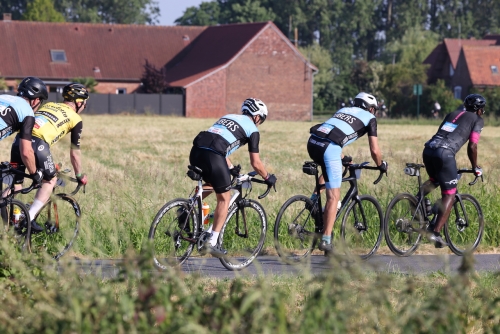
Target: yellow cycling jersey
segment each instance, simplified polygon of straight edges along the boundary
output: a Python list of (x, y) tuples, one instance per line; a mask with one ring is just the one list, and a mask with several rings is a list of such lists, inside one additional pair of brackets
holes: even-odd
[[(50, 102), (43, 105), (35, 114), (35, 124), (33, 128), (32, 135), (44, 140), (46, 142), (51, 146), (56, 143), (68, 133), (72, 131), (82, 120), (81, 116), (77, 113), (69, 106), (63, 103), (56, 103)], [(72, 135), (72, 144), (78, 148), (80, 147), (81, 124), (79, 126), (79, 133), (75, 136)]]

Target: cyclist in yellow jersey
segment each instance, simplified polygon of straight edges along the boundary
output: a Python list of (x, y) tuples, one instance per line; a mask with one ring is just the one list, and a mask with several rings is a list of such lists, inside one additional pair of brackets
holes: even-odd
[[(35, 114), (35, 123), (32, 133), (32, 146), (35, 153), (36, 167), (43, 171), (43, 179), (41, 188), (37, 192), (29, 211), (30, 217), (34, 217), (50, 197), (52, 190), (55, 185), (56, 181), (55, 175), (56, 171), (50, 150), (50, 147), (56, 143), (67, 134), (71, 132), (71, 142), (70, 157), (76, 177), (81, 184), (87, 184), (87, 176), (82, 174), (81, 162), (80, 143), (82, 128), (82, 119), (79, 114), (85, 109), (89, 94), (87, 90), (83, 85), (76, 83), (70, 83), (63, 88), (63, 95), (64, 101), (60, 103), (49, 102), (42, 106)], [(21, 163), (21, 158), (19, 152), (19, 139), (16, 137), (11, 150), (11, 161), (15, 163)], [(14, 179), (16, 189), (20, 189), (23, 182), (23, 178), (17, 175)], [(32, 232), (38, 232), (43, 231), (43, 227), (39, 226), (34, 220), (31, 222), (32, 228)], [(25, 167), (21, 165), (18, 169), (24, 172)]]

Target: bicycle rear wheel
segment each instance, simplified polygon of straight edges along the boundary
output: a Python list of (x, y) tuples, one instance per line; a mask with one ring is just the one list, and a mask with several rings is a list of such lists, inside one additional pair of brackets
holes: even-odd
[(234, 203), (230, 208), (228, 212), (228, 216), (224, 225), (219, 234), (219, 244), (227, 251), (227, 255), (219, 260), (225, 268), (229, 270), (240, 270), (249, 266), (258, 255), (264, 244), (267, 228), (267, 218), (264, 208), (257, 201), (242, 199), (238, 203)]
[(44, 228), (44, 231), (36, 233), (32, 230), (30, 241), (30, 247), (32, 252), (36, 253), (41, 252), (45, 252), (50, 256), (56, 260), (62, 257), (72, 246), (79, 232), (79, 227), (81, 215), (81, 211), (79, 205), (75, 199), (70, 196), (62, 194), (55, 195), (46, 203), (35, 217), (36, 222)]
[[(313, 206), (311, 199), (303, 195), (296, 195), (287, 200), (280, 209), (276, 219), (274, 231), (274, 241), (276, 249), (280, 257), (286, 262), (294, 262), (303, 261), (309, 255), (316, 245), (318, 238), (321, 238), (321, 233), (316, 233), (316, 223), (310, 211), (306, 207), (312, 208)], [(317, 206), (314, 207), (317, 211)]]
[(478, 201), (472, 196), (468, 194), (460, 194), (462, 200), (463, 208), (456, 195), (455, 201), (448, 220), (444, 230), (445, 237), (450, 249), (457, 255), (462, 256), (465, 252), (475, 250), (481, 241), (484, 230), (484, 220), (481, 207)]
[(379, 203), (375, 198), (369, 195), (360, 195), (359, 200), (353, 199), (347, 208), (342, 220), (342, 226), (341, 231), (342, 241), (347, 249), (345, 250), (350, 254), (356, 255), (363, 259), (367, 259), (375, 253), (379, 247), (382, 240), (383, 232), (383, 221), (384, 223), (383, 213)]
[(5, 206), (0, 209), (3, 225), (2, 235), (6, 235), (8, 239), (13, 241), (21, 251), (29, 251), (29, 240), (31, 233), (31, 225), (29, 222), (29, 211), (25, 205), (25, 204), (18, 200), (12, 198)]
[(190, 206), (190, 200), (177, 198), (164, 205), (159, 211), (153, 221), (148, 236), (153, 245), (154, 263), (157, 268), (164, 270), (167, 268), (184, 263), (191, 253), (196, 242), (194, 236), (198, 228), (198, 216), (194, 206)]
[(386, 242), (391, 251), (398, 256), (408, 256), (414, 253), (418, 247), (421, 239), (421, 234), (415, 229), (421, 229), (425, 228), (426, 224), (421, 208), (417, 209), (418, 202), (416, 197), (407, 193), (400, 193), (395, 196), (388, 205), (385, 216), (384, 229)]

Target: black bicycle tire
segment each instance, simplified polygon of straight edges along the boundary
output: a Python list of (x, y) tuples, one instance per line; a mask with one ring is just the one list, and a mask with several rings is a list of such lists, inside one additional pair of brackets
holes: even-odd
[[(284, 203), (280, 209), (276, 218), (274, 230), (274, 243), (276, 250), (282, 261), (289, 263), (294, 263), (303, 261), (307, 259), (316, 245), (318, 238), (313, 238), (310, 247), (304, 247), (304, 253), (298, 255), (294, 254), (293, 256), (285, 251), (281, 244), (284, 243), (279, 241), (280, 237), (283, 238), (283, 234), (284, 233), (280, 234), (284, 227), (283, 217), (288, 208), (295, 202), (303, 202), (303, 208), (307, 205), (312, 207), (313, 203), (311, 199), (304, 195), (295, 195), (290, 198)], [(306, 213), (306, 222), (304, 226), (309, 223), (315, 228), (315, 224), (314, 219), (310, 214), (302, 210), (299, 214)], [(298, 217), (298, 216), (292, 220), (295, 221)], [(286, 227), (286, 231), (288, 231), (289, 227)], [(284, 235), (289, 235), (289, 231)]]
[[(18, 244), (20, 239), (24, 239), (22, 243), (19, 248), (23, 252), (30, 252), (29, 242), (31, 233), (31, 227), (29, 215), (29, 211), (25, 204), (19, 200), (15, 199), (10, 199), (5, 206), (1, 208), (1, 214), (3, 226), (3, 233), (10, 233), (10, 229), (14, 229), (10, 222), (14, 219), (11, 217), (12, 209), (14, 205), (19, 207), (27, 222), (25, 227), (26, 231), (20, 234), (16, 233), (15, 237), (19, 239), (19, 240), (15, 242)], [(4, 217), (9, 221), (4, 221)], [(11, 209), (7, 209), (8, 206)]]
[[(392, 199), (387, 208), (384, 220), (384, 233), (386, 242), (389, 248), (392, 252), (394, 254), (401, 257), (406, 257), (412, 255), (418, 248), (422, 237), (420, 233), (416, 232), (409, 232), (414, 233), (415, 239), (411, 244), (413, 245), (409, 249), (404, 251), (399, 248), (396, 244), (391, 238), (391, 234), (390, 230), (394, 224), (394, 222), (390, 221), (391, 212), (396, 205), (403, 200), (408, 200), (415, 207), (417, 207), (418, 200), (414, 195), (407, 193), (399, 193)], [(423, 216), (422, 211), (419, 210), (421, 220)], [(422, 226), (426, 223), (422, 220)], [(402, 232), (407, 235), (407, 232)], [(401, 219), (398, 215), (399, 219)]]
[[(190, 210), (190, 200), (181, 198), (177, 198), (170, 201), (163, 205), (156, 215), (151, 225), (148, 236), (149, 240), (153, 243), (153, 260), (155, 267), (161, 270), (165, 270), (170, 267), (182, 265), (190, 256), (195, 246), (195, 243), (183, 242), (189, 243), (185, 252), (180, 256), (175, 256), (173, 261), (170, 257), (166, 260), (169, 264), (167, 265), (162, 264), (157, 258), (155, 252), (155, 247), (154, 242), (155, 234), (157, 230), (158, 226), (162, 219), (170, 210), (178, 208), (182, 206), (186, 209)], [(191, 227), (193, 232), (198, 231), (198, 213), (191, 211), (191, 220), (193, 224)]]
[[(478, 235), (473, 244), (471, 248), (467, 249), (461, 249), (454, 243), (450, 234), (450, 224), (450, 220), (446, 223), (444, 227), (444, 231), (445, 237), (451, 251), (455, 254), (459, 256), (463, 256), (465, 252), (471, 251), (473, 252), (478, 246), (482, 239), (484, 231), (484, 218), (481, 207), (479, 202), (476, 198), (469, 194), (460, 194), (463, 203), (469, 201), (474, 207), (478, 215), (479, 223)], [(455, 201), (452, 208), (452, 214), (454, 211), (456, 206), (458, 205), (458, 210), (461, 210), (460, 202), (458, 201), (456, 196)]]
[[(222, 248), (226, 248), (228, 255), (219, 259), (223, 266), (230, 271), (239, 271), (249, 266), (259, 254), (263, 248), (267, 232), (267, 216), (264, 207), (257, 201), (250, 199), (241, 199), (245, 204), (243, 210), (247, 210), (248, 208), (252, 208), (257, 211), (260, 222), (260, 236), (257, 244), (255, 248), (251, 249), (244, 253), (245, 255), (242, 262), (234, 263), (236, 259), (230, 256), (231, 249), (227, 249), (225, 246), (224, 239), (225, 232), (232, 218), (239, 210), (237, 202), (233, 204), (228, 211), (228, 215), (225, 223), (220, 232), (218, 241)], [(238, 255), (238, 259), (243, 256)]]
[[(72, 248), (74, 242), (78, 236), (81, 217), (81, 209), (76, 199), (69, 195), (61, 193), (53, 196), (59, 201), (64, 201), (58, 203), (62, 203), (66, 202), (70, 204), (72, 209), (71, 212), (75, 213), (74, 227), (69, 239), (63, 246), (60, 251), (54, 254), (49, 254), (56, 261), (60, 259), (68, 250)], [(62, 235), (62, 233), (56, 232), (52, 234), (51, 233), (47, 233), (47, 229), (44, 229), (44, 231), (39, 233), (31, 233), (30, 240), (30, 248), (32, 252), (35, 252), (34, 248), (35, 248), (33, 240), (39, 237), (46, 236), (46, 238), (50, 238), (51, 235)], [(40, 215), (43, 214), (48, 207), (53, 204), (54, 199), (49, 199), (34, 217), (36, 221)], [(60, 223), (61, 228), (65, 228), (69, 223), (64, 221)], [(58, 211), (57, 215), (60, 213)]]
[(359, 202), (356, 200), (352, 200), (349, 204), (346, 210), (342, 219), (342, 223), (341, 232), (342, 241), (345, 242), (346, 234), (346, 225), (351, 213), (355, 208), (358, 204), (365, 202), (370, 202), (374, 205), (379, 217), (379, 222), (373, 227), (378, 226), (378, 233), (376, 238), (375, 243), (367, 253), (358, 255), (360, 259), (365, 260), (371, 257), (378, 249), (382, 241), (383, 236), (384, 222), (384, 215), (380, 204), (373, 196), (369, 195), (359, 195)]

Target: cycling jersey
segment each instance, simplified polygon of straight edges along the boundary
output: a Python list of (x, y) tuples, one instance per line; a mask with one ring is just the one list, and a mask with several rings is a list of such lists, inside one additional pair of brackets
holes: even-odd
[(469, 140), (475, 143), (479, 141), (480, 134), (484, 125), (483, 119), (475, 113), (461, 110), (457, 110), (447, 115), (439, 127), (437, 132), (429, 141), (425, 143), (425, 147), (433, 149), (440, 148), (446, 148), (450, 150), (455, 154), (459, 151), (462, 146)]
[(360, 137), (367, 133), (371, 136), (377, 137), (377, 125), (375, 116), (366, 110), (356, 107), (347, 107), (341, 109), (334, 114), (332, 118), (321, 124), (316, 125), (309, 130), (311, 134), (317, 137), (327, 139), (336, 144), (343, 147), (353, 142)]
[(63, 103), (52, 103), (47, 103), (35, 113), (35, 124), (33, 128), (33, 136), (42, 139), (51, 146), (55, 144), (69, 132), (71, 132), (71, 143), (73, 149), (80, 149), (80, 140), (82, 129), (82, 121), (81, 116), (77, 113), (69, 106)]
[(34, 122), (34, 114), (32, 108), (26, 100), (20, 97), (9, 95), (0, 95), (0, 140), (4, 139), (15, 132), (20, 131), (20, 137), (23, 139), (31, 140), (32, 136), (32, 130)]
[(221, 118), (211, 127), (206, 131), (201, 132), (194, 138), (193, 145), (196, 147), (213, 151), (223, 156), (227, 157), (240, 147), (248, 143), (248, 151), (254, 153), (259, 153), (259, 147), (260, 135), (256, 126), (251, 118), (245, 115), (239, 115), (229, 114)]

